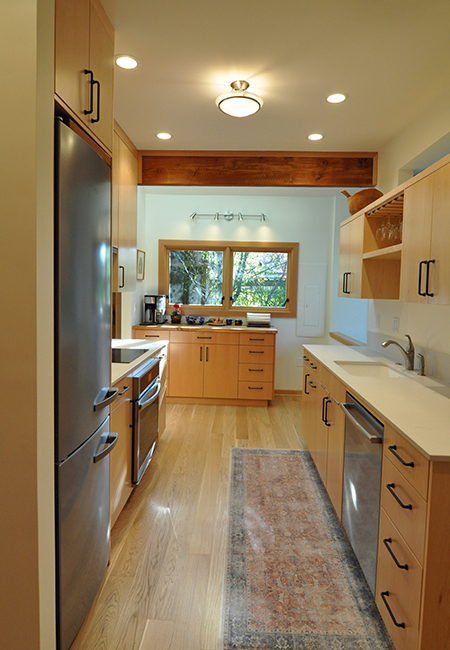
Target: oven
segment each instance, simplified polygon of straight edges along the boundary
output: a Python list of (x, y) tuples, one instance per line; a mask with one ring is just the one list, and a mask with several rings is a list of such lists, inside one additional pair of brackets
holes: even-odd
[(137, 485), (140, 481), (152, 458), (158, 443), (159, 419), (159, 413), (158, 400), (161, 388), (160, 371), (160, 364), (159, 359), (151, 359), (133, 375), (133, 422), (132, 445), (132, 484)]

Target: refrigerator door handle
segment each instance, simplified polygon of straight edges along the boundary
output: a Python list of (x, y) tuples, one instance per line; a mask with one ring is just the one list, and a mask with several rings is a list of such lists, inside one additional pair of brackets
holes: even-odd
[(109, 405), (115, 400), (118, 395), (119, 389), (117, 388), (103, 388), (97, 396), (94, 402), (94, 411), (99, 410)]
[(94, 463), (98, 462), (104, 458), (105, 456), (109, 455), (116, 444), (118, 439), (118, 433), (109, 433), (107, 438), (105, 442), (108, 445), (102, 451), (94, 455), (93, 460)]

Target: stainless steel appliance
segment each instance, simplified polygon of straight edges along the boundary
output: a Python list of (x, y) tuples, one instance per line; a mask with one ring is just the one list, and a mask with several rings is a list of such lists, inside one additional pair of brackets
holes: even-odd
[(133, 443), (132, 481), (135, 485), (139, 483), (152, 458), (158, 443), (159, 418), (158, 399), (161, 387), (159, 359), (152, 359), (133, 375), (133, 433), (132, 437)]
[(110, 389), (110, 198), (111, 192), (110, 167), (88, 143), (57, 118), (55, 123), (55, 417), (56, 562), (57, 630), (58, 650), (67, 650), (78, 632), (101, 584), (109, 556), (109, 455), (117, 439), (117, 435), (109, 432), (109, 404), (116, 398), (117, 390)]
[(341, 405), (346, 414), (342, 523), (373, 595), (375, 590), (381, 479), (382, 459), (382, 447), (384, 428), (381, 422), (351, 395), (347, 393), (346, 402)]
[(167, 297), (164, 295), (144, 295), (144, 324), (158, 324), (164, 322), (164, 316), (166, 312)]

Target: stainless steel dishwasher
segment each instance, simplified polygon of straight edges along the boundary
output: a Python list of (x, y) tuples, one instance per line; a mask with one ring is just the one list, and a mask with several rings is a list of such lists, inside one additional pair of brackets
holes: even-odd
[(375, 591), (381, 480), (382, 460), (382, 447), (384, 428), (382, 423), (351, 395), (346, 393), (346, 402), (340, 405), (346, 413), (344, 468), (342, 523), (373, 595)]

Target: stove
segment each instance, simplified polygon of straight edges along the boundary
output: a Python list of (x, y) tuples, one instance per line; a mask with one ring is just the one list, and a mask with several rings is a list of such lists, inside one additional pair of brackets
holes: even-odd
[(112, 363), (130, 363), (137, 359), (140, 356), (144, 354), (149, 351), (146, 349), (114, 348), (112, 350)]

